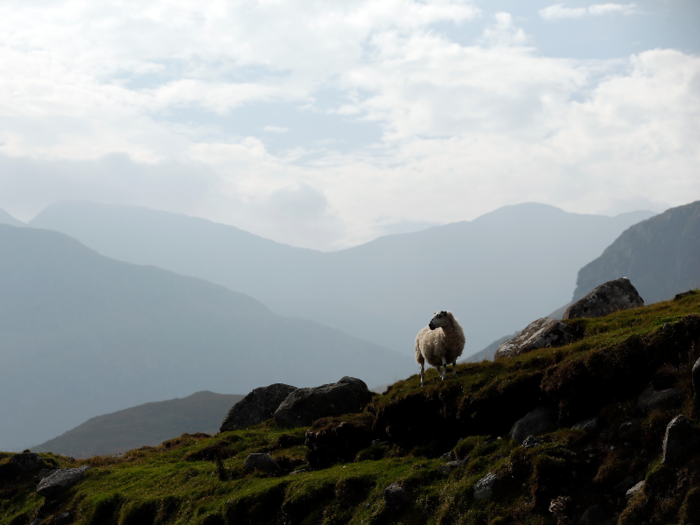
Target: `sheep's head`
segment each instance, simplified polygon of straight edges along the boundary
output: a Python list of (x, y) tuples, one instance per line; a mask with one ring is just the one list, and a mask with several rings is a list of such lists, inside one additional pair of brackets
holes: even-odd
[(441, 311), (436, 313), (428, 325), (431, 331), (437, 328), (445, 326), (450, 324), (452, 317), (451, 313), (447, 311)]

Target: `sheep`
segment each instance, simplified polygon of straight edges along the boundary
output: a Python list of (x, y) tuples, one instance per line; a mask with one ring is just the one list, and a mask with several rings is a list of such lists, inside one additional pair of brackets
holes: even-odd
[(426, 361), (437, 369), (442, 379), (446, 379), (447, 364), (453, 364), (453, 377), (456, 377), (456, 362), (462, 353), (465, 345), (465, 336), (462, 328), (451, 311), (440, 311), (434, 315), (428, 326), (422, 329), (417, 335), (415, 345), (415, 355), (416, 361), (420, 366), (421, 387), (424, 385), (424, 367)]

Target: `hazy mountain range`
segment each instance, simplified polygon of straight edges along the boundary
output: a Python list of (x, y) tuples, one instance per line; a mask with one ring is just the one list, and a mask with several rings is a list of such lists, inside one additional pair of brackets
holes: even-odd
[(72, 430), (31, 449), (36, 452), (52, 452), (75, 457), (85, 457), (123, 452), (148, 445), (154, 446), (185, 433), (203, 432), (213, 434), (217, 432), (227, 411), (244, 396), (237, 395), (226, 395), (204, 391), (182, 398), (145, 404), (92, 418)]
[(0, 368), (0, 450), (25, 448), (61, 434), (92, 417), (146, 402), (185, 396), (200, 390), (245, 393), (258, 386), (280, 382), (306, 387), (336, 381), (345, 375), (357, 376), (370, 384), (383, 384), (407, 375), (415, 369), (411, 357), (404, 358), (393, 351), (308, 320), (286, 318), (275, 314), (255, 299), (216, 284), (153, 267), (138, 266), (106, 258), (64, 234), (45, 230), (0, 225), (0, 351), (3, 359)]
[(467, 340), (465, 356), (482, 348), (498, 337), (521, 328), (533, 319), (547, 314), (570, 300), (578, 269), (596, 257), (629, 226), (652, 216), (653, 212), (635, 212), (612, 217), (568, 213), (542, 203), (507, 206), (479, 218), (417, 232), (383, 237), (358, 247), (330, 253), (290, 247), (251, 234), (236, 228), (186, 216), (129, 206), (109, 206), (83, 202), (63, 202), (48, 207), (29, 223), (33, 227), (57, 230), (75, 238), (104, 255), (132, 263), (153, 265), (183, 274), (202, 278), (256, 298), (278, 313), (313, 320), (402, 353), (410, 360), (415, 335), (438, 309), (452, 310), (465, 328)]

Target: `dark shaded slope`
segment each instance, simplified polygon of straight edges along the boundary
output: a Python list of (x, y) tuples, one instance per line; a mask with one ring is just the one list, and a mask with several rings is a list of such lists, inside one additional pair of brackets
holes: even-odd
[(605, 282), (624, 276), (629, 278), (647, 304), (672, 298), (675, 294), (700, 286), (700, 200), (693, 203), (668, 210), (661, 214), (633, 226), (626, 230), (599, 257), (582, 268), (579, 272), (573, 301), (580, 299), (595, 287)]
[(310, 386), (337, 380), (345, 375), (355, 375), (370, 384), (380, 384), (404, 375), (412, 368), (410, 355), (405, 360), (390, 351), (310, 321), (280, 317), (250, 297), (201, 280), (150, 267), (143, 267), (107, 259), (65, 235), (48, 231), (0, 225), (0, 348), (3, 356), (0, 371), (0, 419), (3, 423), (0, 449), (26, 448), (78, 425), (91, 417), (149, 401), (179, 397), (203, 389), (245, 392), (262, 385), (281, 381), (298, 386)]
[(107, 256), (131, 262), (152, 264), (181, 273), (204, 278), (255, 297), (280, 314), (308, 318), (402, 352), (411, 352), (415, 335), (438, 309), (450, 309), (465, 326), (467, 356), (505, 333), (510, 333), (569, 301), (577, 270), (598, 255), (627, 227), (650, 216), (652, 212), (636, 212), (613, 217), (573, 214), (542, 204), (507, 206), (469, 222), (461, 222), (408, 234), (387, 236), (358, 247), (330, 253), (298, 249), (269, 241), (234, 228), (188, 217), (134, 207), (105, 206), (81, 202), (63, 202), (48, 207), (29, 224), (61, 231), (78, 239)]
[(75, 457), (85, 457), (112, 454), (146, 446), (155, 446), (172, 437), (187, 433), (203, 432), (213, 434), (217, 432), (223, 418), (229, 409), (243, 397), (242, 395), (226, 395), (205, 391), (201, 391), (184, 398), (144, 404), (105, 415), (95, 417), (59, 436), (33, 448), (34, 452), (50, 452)]

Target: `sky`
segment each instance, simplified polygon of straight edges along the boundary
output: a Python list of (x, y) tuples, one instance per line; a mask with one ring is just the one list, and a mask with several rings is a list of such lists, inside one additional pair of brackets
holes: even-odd
[(631, 3), (596, 3), (588, 1), (456, 0), (207, 0), (2, 0), (0, 14), (0, 207), (25, 222), (53, 202), (71, 199), (142, 206), (212, 219), (291, 245), (334, 251), (382, 236), (471, 219), (505, 205), (531, 201), (551, 204), (571, 212), (613, 215), (639, 209), (658, 211), (700, 199), (700, 3), (695, 0), (643, 0)]

